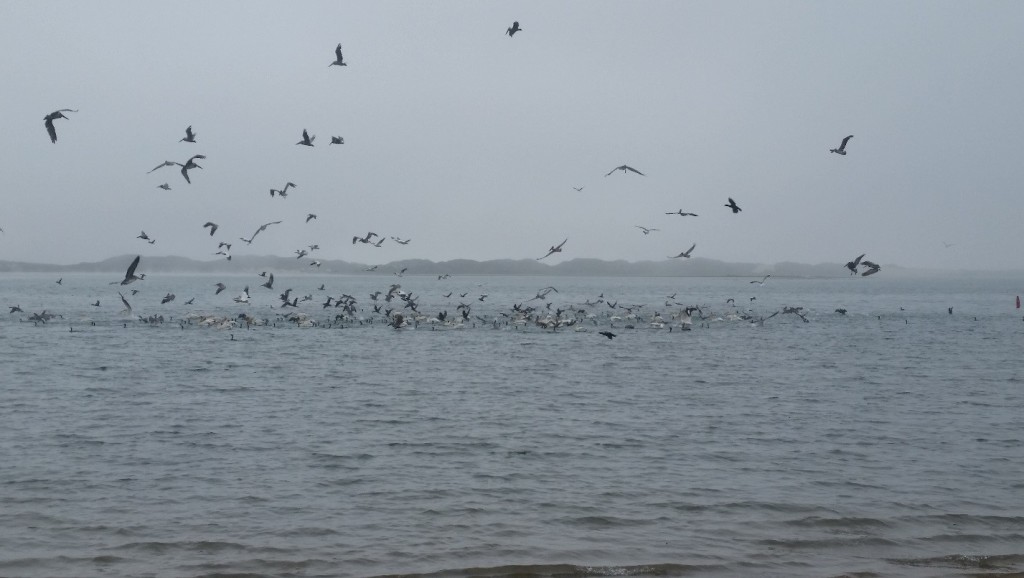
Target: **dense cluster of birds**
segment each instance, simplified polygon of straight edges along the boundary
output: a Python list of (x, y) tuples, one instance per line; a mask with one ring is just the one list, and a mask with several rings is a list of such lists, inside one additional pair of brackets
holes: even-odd
[[(190, 314), (179, 319), (179, 323), (221, 327), (256, 326), (287, 320), (301, 326), (328, 326), (378, 323), (399, 329), (426, 323), (434, 327), (461, 327), (467, 323), (515, 328), (533, 326), (554, 330), (565, 327), (585, 331), (587, 324), (629, 327), (644, 324), (652, 327), (690, 329), (695, 313), (703, 323), (712, 320), (742, 320), (759, 324), (780, 314), (793, 314), (808, 322), (802, 307), (785, 307), (769, 315), (757, 316), (735, 309), (735, 299), (726, 301), (733, 309), (720, 316), (706, 305), (685, 305), (674, 301), (674, 294), (663, 304), (674, 311), (643, 313), (644, 304), (625, 305), (604, 300), (603, 296), (580, 303), (572, 303), (553, 309), (547, 297), (558, 290), (547, 286), (525, 302), (487, 316), (471, 314), (471, 304), (459, 302), (454, 316), (443, 310), (432, 315), (419, 313), (418, 296), (402, 290), (400, 285), (392, 284), (387, 289), (370, 294), (370, 310), (360, 306), (359, 300), (352, 295), (327, 296), (321, 307), (340, 310), (333, 317), (322, 319), (294, 311), (278, 315), (275, 319), (242, 313), (233, 318)], [(153, 173), (165, 167), (176, 166), (187, 185), (192, 183), (190, 171), (204, 168), (196, 162), (207, 160), (204, 154), (192, 154), (183, 162), (166, 160), (147, 172)], [(410, 239), (368, 231), (365, 235), (354, 234), (351, 242), (380, 248), (387, 238), (399, 245), (409, 245)], [(852, 275), (870, 276), (880, 271), (880, 265), (864, 259), (863, 254), (846, 264)], [(289, 288), (279, 295), (278, 310), (298, 309), (301, 303), (314, 300), (312, 294), (299, 297)], [(55, 120), (70, 118), (63, 113), (79, 113), (74, 109), (60, 109), (44, 116), (44, 125), (51, 142), (58, 143)], [(142, 258), (138, 255), (128, 266), (123, 280), (110, 283), (125, 286), (145, 279), (145, 274), (136, 272)], [(309, 267), (319, 267), (322, 263), (311, 256), (320, 246), (314, 243), (295, 250), (297, 260), (309, 257)], [(290, 189), (299, 189), (294, 182), (289, 181), (279, 188), (269, 188), (270, 197), (286, 199)], [(645, 173), (626, 163), (607, 171), (606, 178), (618, 172), (646, 177)], [(282, 220), (260, 224), (249, 237), (237, 237), (250, 246), (259, 234)], [(303, 127), (298, 145), (314, 148), (316, 136)], [(347, 67), (340, 42), (328, 67)], [(179, 143), (199, 144), (198, 133), (189, 125)], [(232, 243), (219, 240), (216, 254), (230, 261)], [(55, 316), (45, 311), (31, 315), (27, 320), (39, 324), (50, 322)], [(538, 261), (562, 252), (568, 241), (567, 237), (556, 245), (552, 245)], [(231, 301), (237, 304), (250, 305), (251, 299), (248, 285)], [(689, 259), (698, 245), (694, 242), (688, 249), (666, 257), (670, 259)], [(847, 146), (853, 135), (848, 135), (830, 153), (847, 156)], [(217, 235), (221, 225), (208, 220), (202, 226), (211, 238)], [(259, 274), (266, 279), (259, 287), (274, 290), (274, 273), (263, 272)], [(743, 210), (730, 196), (724, 206), (735, 216)], [(133, 309), (125, 295), (118, 291), (125, 315), (132, 316)], [(664, 215), (698, 217), (697, 213), (679, 208)], [(505, 32), (510, 39), (523, 30), (516, 20)], [(145, 323), (160, 323), (166, 319), (161, 315), (136, 318)], [(654, 227), (636, 225), (645, 237), (661, 229)], [(173, 302), (177, 296), (169, 292), (160, 299), (161, 306)], [(143, 231), (136, 237), (152, 245), (157, 240)], [(214, 284), (215, 297), (228, 289), (224, 282)], [(332, 135), (330, 145), (344, 145), (344, 137)], [(771, 275), (749, 282), (763, 287)], [(602, 307), (623, 314), (603, 315), (597, 313)], [(547, 301), (542, 308), (525, 304), (538, 300)], [(315, 213), (309, 213), (305, 220), (307, 224), (318, 218)], [(600, 331), (609, 340), (617, 336), (612, 331)], [(23, 311), (19, 306), (10, 306), (11, 315)], [(164, 182), (156, 188), (171, 190), (170, 182)], [(402, 304), (400, 309), (390, 305), (395, 298)], [(488, 295), (481, 294), (475, 299), (482, 303)], [(401, 278), (406, 268), (393, 273)], [(439, 282), (451, 276), (438, 274)], [(193, 305), (195, 296), (184, 303)], [(579, 193), (585, 186), (573, 186)], [(101, 307), (98, 299), (91, 305)], [(378, 270), (373, 265), (365, 271)], [(450, 290), (443, 298), (453, 295)]]

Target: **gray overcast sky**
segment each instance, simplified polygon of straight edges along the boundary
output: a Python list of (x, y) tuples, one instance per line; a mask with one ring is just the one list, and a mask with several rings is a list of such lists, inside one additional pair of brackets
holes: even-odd
[[(576, 258), (659, 260), (697, 244), (694, 256), (745, 262), (844, 262), (861, 253), (884, 265), (982, 269), (1019, 268), (1022, 233), (1020, 134), (1024, 134), (1024, 2), (677, 2), (397, 2), (246, 2), (5, 2), (0, 27), (3, 131), (0, 156), (4, 184), (0, 259), (72, 264), (128, 253), (214, 259), (218, 239), (234, 242), (233, 254), (285, 255), (314, 242), (322, 247), (317, 257), (375, 264), (403, 258), (452, 259), (536, 258), (567, 237), (565, 249), (550, 262)], [(165, 159), (182, 162), (194, 153), (208, 156), (187, 185), (175, 166), (146, 173)], [(413, 240), (403, 247), (389, 240), (379, 249), (350, 241), (369, 231)], [(80, 109), (57, 121), (58, 144), (49, 143), (42, 116), (60, 108)], [(285, 221), (261, 233), (250, 247), (238, 241), (266, 221)], [(299, 185), (284, 200), (268, 194), (289, 180)], [(304, 127), (317, 136), (315, 148), (296, 146)], [(605, 172), (626, 162), (648, 176)], [(340, 41), (348, 67), (328, 66)], [(853, 133), (845, 158), (828, 152)], [(179, 143), (188, 124), (196, 131), (198, 144)], [(212, 239), (201, 226), (209, 219), (222, 226)], [(512, 39), (503, 33), (515, 19), (524, 30)], [(734, 216), (723, 204), (734, 197), (744, 211)], [(700, 213), (698, 218), (664, 215), (679, 209)], [(153, 246), (135, 238), (142, 229), (158, 241)], [(661, 229), (645, 237), (635, 224)], [(343, 136), (346, 144), (328, 146), (331, 135)]]

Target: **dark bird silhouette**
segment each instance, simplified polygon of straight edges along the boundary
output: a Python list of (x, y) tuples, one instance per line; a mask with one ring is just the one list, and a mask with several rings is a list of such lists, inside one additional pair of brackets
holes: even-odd
[(380, 236), (373, 232), (368, 232), (365, 237), (359, 238), (361, 237), (355, 236), (352, 239), (352, 243), (361, 242), (359, 243), (369, 244), (372, 237)]
[(309, 213), (311, 214), (308, 214), (306, 219), (305, 222), (307, 223), (311, 220), (317, 219), (317, 215), (315, 214)]
[(271, 273), (270, 273), (267, 281), (260, 286), (262, 286), (269, 289), (273, 289), (274, 277), (275, 276)]
[(634, 226), (637, 228), (641, 229), (644, 235), (649, 235), (650, 233), (651, 232), (658, 231), (661, 229), (642, 227), (644, 226)]
[(130, 315), (132, 312), (132, 308), (130, 304), (126, 299), (122, 293), (118, 292), (121, 300), (125, 307), (125, 309), (121, 312)]
[(845, 267), (851, 271), (851, 275), (857, 274), (857, 268), (865, 255), (866, 254), (862, 254), (853, 260), (847, 263), (846, 263)]
[(156, 241), (152, 239), (144, 232), (146, 231), (141, 231), (141, 234), (136, 237), (138, 238), (147, 241), (151, 244), (152, 244)]
[(664, 214), (669, 215), (691, 216), (698, 216), (697, 214), (689, 212), (685, 212), (681, 209), (677, 210), (679, 211), (673, 212), (667, 212)]
[(730, 196), (728, 199), (728, 204), (723, 205), (730, 208), (734, 214), (738, 213), (742, 210)]
[(21, 306), (9, 306), (10, 312), (8, 313), (12, 314), (16, 312), (23, 312), (23, 310), (19, 307)]
[(190, 305), (194, 304), (194, 302), (195, 296), (192, 298), (191, 298), (183, 304)]
[(141, 256), (136, 256), (129, 266), (126, 272), (124, 279), (119, 283), (122, 285), (127, 285), (135, 281), (140, 280), (142, 277), (135, 275), (136, 268), (139, 264)]
[(763, 286), (767, 279), (771, 277), (771, 275), (767, 273), (760, 281), (756, 280), (753, 280), (748, 283), (754, 284), (757, 284)]
[(518, 21), (514, 21), (512, 26), (507, 29), (506, 34), (511, 37), (514, 37), (514, 35), (522, 30), (520, 26)]
[(541, 260), (555, 253), (562, 252), (562, 248), (567, 241), (566, 239), (558, 245), (550, 247), (547, 254), (540, 258), (535, 259), (537, 260)]
[(215, 295), (219, 295), (218, 294), (226, 289), (226, 286), (222, 283), (218, 282), (215, 286), (216, 286), (216, 290)]
[(342, 66), (347, 66), (347, 63), (343, 62), (342, 46), (340, 43), (336, 46), (335, 53), (336, 57), (335, 61), (328, 66), (335, 66), (333, 65)]
[(163, 183), (165, 184), (158, 185), (157, 189), (158, 188), (160, 188), (164, 190), (171, 190), (171, 188), (168, 183)]
[(316, 138), (314, 134), (311, 138), (306, 129), (303, 129), (303, 136), (301, 140), (295, 144), (297, 145), (314, 146), (313, 142)]
[(842, 140), (841, 144), (838, 148), (834, 149), (830, 149), (830, 152), (845, 156), (847, 154), (845, 148), (848, 142), (854, 135), (849, 135)]
[(571, 187), (578, 192), (580, 192), (585, 188), (584, 186), (578, 187), (573, 186), (575, 187)]
[(193, 155), (184, 163), (179, 163), (172, 161), (165, 161), (147, 173), (148, 174), (166, 166), (172, 166), (176, 165), (181, 167), (181, 172), (187, 183), (190, 183), (190, 178), (188, 174), (188, 171), (194, 168), (203, 168), (196, 163), (195, 164), (195, 159), (206, 159), (205, 155)]
[(283, 221), (277, 220), (279, 221), (269, 222), (262, 225), (257, 229), (249, 239), (241, 238), (239, 239), (251, 245), (254, 239), (260, 232), (264, 231), (271, 225), (279, 224)]
[(100, 307), (100, 302), (98, 299), (96, 302), (91, 304), (91, 306), (98, 307)]
[(190, 124), (186, 129), (186, 136), (178, 141), (183, 142), (196, 143), (195, 137), (196, 136), (192, 129)]
[(297, 188), (297, 185), (291, 182), (287, 182), (281, 190), (270, 188), (270, 196), (274, 198), (275, 194), (283, 198), (287, 197), (287, 192), (288, 188)]
[(59, 278), (56, 282), (56, 284), (61, 285), (62, 285), (62, 278)]
[(44, 124), (48, 133), (52, 143), (57, 143), (57, 136), (53, 121), (59, 118), (69, 119), (62, 112), (78, 112), (77, 110), (69, 109), (60, 109), (60, 110), (47, 114), (44, 118)]
[(410, 239), (406, 239), (404, 240), (394, 236), (391, 237), (392, 241), (393, 240), (397, 243), (403, 245), (407, 245), (412, 240)]
[(642, 176), (646, 176), (645, 174), (627, 165), (622, 165), (613, 169), (608, 173), (604, 176), (609, 176), (617, 170), (621, 170), (625, 173), (629, 171), (633, 172)]
[(332, 136), (329, 145), (338, 144), (344, 144), (344, 138), (342, 137), (336, 136)]
[(600, 331), (602, 332), (598, 332), (598, 334), (606, 337), (610, 340), (617, 336), (613, 333), (609, 331)]
[(675, 256), (671, 256), (668, 258), (690, 258), (692, 252), (695, 248), (695, 242), (689, 249), (680, 253)]
[(218, 224), (211, 222), (207, 222), (202, 226), (205, 228), (209, 228), (209, 236), (213, 236), (217, 230), (219, 226)]
[(165, 304), (174, 300), (177, 297), (172, 293), (167, 293), (163, 299), (162, 297), (161, 304)]

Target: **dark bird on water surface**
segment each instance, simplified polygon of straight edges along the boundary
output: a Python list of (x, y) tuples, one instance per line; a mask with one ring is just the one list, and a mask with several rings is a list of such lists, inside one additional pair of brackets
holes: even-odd
[(218, 224), (211, 222), (206, 222), (203, 226), (203, 228), (208, 228), (210, 229), (209, 233), (210, 237), (214, 235), (219, 226)]
[(670, 256), (669, 258), (690, 258), (692, 252), (695, 248), (695, 242), (689, 249), (678, 254), (674, 256)]
[(624, 172), (630, 171), (642, 176), (646, 176), (645, 174), (629, 166), (624, 164), (615, 168), (610, 171), (605, 176), (609, 176), (616, 171), (620, 170)]
[(847, 154), (845, 148), (848, 142), (854, 135), (849, 135), (842, 140), (841, 144), (838, 148), (834, 149), (830, 149), (830, 152), (845, 156)]
[(728, 199), (728, 204), (723, 205), (730, 208), (734, 214), (738, 213), (742, 210), (730, 196)]
[(537, 260), (541, 260), (553, 254), (562, 252), (562, 248), (567, 241), (566, 239), (558, 245), (550, 247), (547, 254), (540, 258), (535, 259)]
[(195, 136), (196, 136), (192, 129), (190, 124), (186, 129), (186, 136), (178, 141), (183, 142), (196, 143)]
[(521, 29), (518, 21), (514, 21), (512, 26), (508, 27), (506, 33), (508, 36), (513, 37), (516, 33), (521, 31)]
[(313, 142), (316, 138), (314, 134), (311, 138), (306, 129), (303, 129), (303, 133), (302, 140), (296, 143), (296, 145), (314, 146)]
[(100, 307), (100, 302), (98, 299), (96, 302), (91, 304), (91, 306), (98, 307)]
[(339, 42), (336, 47), (335, 52), (336, 58), (334, 62), (333, 62), (328, 66), (335, 66), (333, 65), (342, 66), (347, 66), (347, 63), (343, 62), (342, 46)]
[(44, 118), (44, 124), (48, 133), (52, 143), (57, 143), (57, 136), (53, 121), (59, 118), (69, 119), (62, 112), (78, 112), (77, 110), (69, 109), (60, 109), (60, 110), (47, 114)]
[(609, 331), (600, 331), (602, 332), (598, 332), (598, 334), (606, 337), (610, 340), (617, 336), (613, 333)]

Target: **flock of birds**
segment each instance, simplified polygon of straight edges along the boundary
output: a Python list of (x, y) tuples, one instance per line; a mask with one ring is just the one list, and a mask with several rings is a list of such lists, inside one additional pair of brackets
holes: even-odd
[[(312, 315), (295, 311), (304, 302), (313, 300), (312, 294), (293, 296), (291, 287), (279, 295), (279, 313), (273, 317), (262, 317), (245, 312), (232, 316), (189, 314), (177, 320), (182, 327), (193, 324), (225, 328), (258, 326), (288, 321), (300, 326), (342, 326), (381, 324), (401, 328), (427, 323), (434, 327), (463, 327), (467, 324), (516, 328), (534, 326), (552, 330), (570, 326), (579, 331), (605, 322), (611, 330), (617, 322), (628, 329), (642, 323), (657, 328), (690, 330), (696, 313), (703, 324), (712, 320), (741, 320), (759, 324), (780, 314), (792, 313), (808, 321), (801, 307), (786, 307), (769, 315), (756, 316), (747, 311), (731, 310), (723, 315), (714, 314), (707, 305), (690, 305), (674, 302), (675, 295), (668, 296), (664, 308), (682, 308), (665, 314), (655, 311), (648, 315), (643, 314), (644, 304), (622, 305), (604, 300), (603, 294), (594, 300), (568, 304), (552, 309), (552, 301), (539, 308), (528, 303), (546, 299), (558, 290), (547, 286), (531, 298), (488, 316), (473, 315), (471, 304), (459, 302), (455, 315), (449, 316), (446, 309), (433, 315), (419, 313), (419, 296), (402, 290), (400, 284), (392, 284), (387, 288), (370, 294), (372, 312), (359, 306), (359, 300), (351, 295), (327, 296), (321, 308), (341, 309), (332, 317), (318, 319)], [(190, 171), (204, 168), (196, 162), (207, 159), (204, 154), (193, 154), (183, 162), (166, 160), (150, 170), (147, 175), (166, 167), (177, 167), (186, 184), (191, 184)], [(77, 109), (60, 109), (44, 116), (44, 126), (52, 143), (58, 142), (55, 120), (70, 118), (64, 113), (78, 113)], [(845, 264), (852, 274), (872, 275), (880, 271), (880, 265), (864, 259), (864, 254)], [(123, 279), (110, 283), (126, 286), (145, 279), (145, 274), (137, 272), (142, 256), (136, 256), (128, 266)], [(365, 235), (354, 235), (351, 243), (380, 247), (387, 237), (369, 230)], [(248, 237), (238, 237), (241, 242), (251, 245), (259, 234), (282, 220), (263, 223)], [(290, 189), (299, 187), (289, 180), (281, 188), (269, 188), (271, 198), (286, 198)], [(607, 177), (619, 171), (644, 177), (645, 173), (626, 163), (609, 170)], [(231, 260), (232, 242), (220, 240), (215, 254)], [(29, 316), (27, 321), (44, 324), (58, 316), (44, 311)], [(347, 67), (340, 42), (334, 50), (335, 58), (328, 66)], [(316, 137), (303, 127), (301, 139), (295, 145), (314, 147)], [(232, 303), (246, 305), (252, 303), (247, 284), (239, 295), (232, 298)], [(564, 251), (567, 239), (552, 245), (538, 261)], [(198, 144), (197, 134), (189, 124), (179, 142)], [(173, 317), (160, 315), (136, 316), (143, 323), (160, 323)], [(830, 152), (844, 156), (852, 135), (848, 135)], [(298, 260), (309, 256), (320, 246), (313, 244), (295, 251)], [(689, 248), (666, 258), (689, 259), (697, 247), (694, 242)], [(132, 316), (133, 308), (124, 294), (119, 291), (123, 315)], [(274, 273), (263, 272), (259, 275), (267, 280), (259, 286), (273, 291)], [(216, 223), (208, 221), (201, 226), (213, 238), (221, 227)], [(733, 215), (743, 211), (731, 196), (724, 205)], [(517, 20), (505, 31), (511, 38), (523, 30)], [(679, 209), (664, 214), (698, 218), (697, 213)], [(173, 302), (177, 296), (169, 292), (160, 299), (161, 306)], [(157, 241), (143, 231), (136, 237), (152, 245)], [(223, 282), (214, 284), (214, 297), (228, 289)], [(622, 313), (600, 315), (594, 310), (602, 307)], [(406, 245), (411, 239), (389, 236), (395, 244)], [(660, 229), (636, 225), (645, 236)], [(330, 144), (345, 144), (342, 136), (332, 136)], [(617, 336), (608, 329), (598, 333), (609, 339)], [(749, 282), (763, 286), (771, 276)], [(172, 190), (169, 181), (158, 185), (161, 190)], [(10, 314), (23, 312), (20, 306), (10, 306)], [(389, 305), (396, 297), (402, 304), (401, 309)], [(310, 257), (310, 266), (320, 267), (321, 262)], [(309, 212), (304, 222), (315, 220), (317, 215)], [(488, 295), (482, 293), (476, 300), (483, 303)], [(449, 279), (450, 275), (443, 274), (437, 280)], [(406, 269), (394, 273), (401, 278)], [(91, 306), (101, 307), (98, 298)], [(726, 303), (735, 306), (735, 300), (729, 299)], [(131, 295), (137, 294), (139, 289), (131, 289)], [(453, 292), (449, 291), (443, 298), (450, 298)], [(365, 271), (376, 271), (374, 265)], [(186, 304), (194, 304), (194, 296)], [(280, 313), (290, 308), (292, 312)]]

